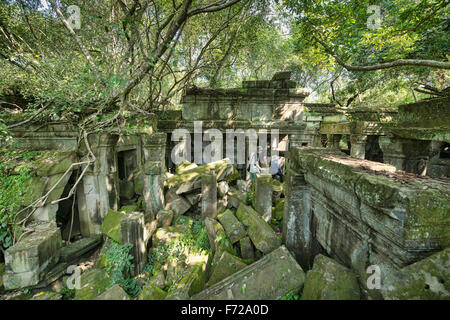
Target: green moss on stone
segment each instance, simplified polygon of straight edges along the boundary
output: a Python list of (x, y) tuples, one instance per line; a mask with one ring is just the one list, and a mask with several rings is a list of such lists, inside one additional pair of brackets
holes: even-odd
[(101, 232), (112, 239), (119, 243), (122, 243), (121, 222), (122, 216), (123, 218), (123, 213), (112, 210), (109, 210), (107, 215), (104, 219), (101, 226)]

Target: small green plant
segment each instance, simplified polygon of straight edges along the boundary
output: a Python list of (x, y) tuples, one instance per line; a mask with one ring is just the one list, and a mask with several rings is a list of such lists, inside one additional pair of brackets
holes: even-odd
[(299, 300), (300, 298), (299, 294), (293, 291), (289, 291), (291, 292), (288, 292), (285, 296), (280, 299), (281, 300)]
[(111, 286), (118, 284), (123, 288), (125, 292), (132, 296), (136, 296), (140, 293), (141, 289), (137, 284), (137, 280), (130, 277), (130, 273), (134, 268), (134, 264), (132, 263), (133, 257), (130, 252), (133, 246), (132, 244), (126, 244), (122, 245), (112, 240), (112, 245), (110, 249), (106, 251), (106, 258), (108, 262), (107, 272), (111, 275)]
[(33, 159), (41, 153), (27, 151), (1, 150), (0, 161), (0, 248), (6, 249), (13, 244), (13, 236), (18, 227), (14, 224), (15, 220), (15, 215), (19, 210), (23, 201), (23, 198), (31, 184), (31, 180), (33, 169)]
[(252, 182), (249, 189), (247, 193), (247, 204), (255, 209), (255, 182)]
[(69, 300), (74, 298), (76, 290), (74, 289), (70, 289), (66, 287), (65, 287), (61, 289), (60, 293), (63, 297), (61, 298), (64, 300)]

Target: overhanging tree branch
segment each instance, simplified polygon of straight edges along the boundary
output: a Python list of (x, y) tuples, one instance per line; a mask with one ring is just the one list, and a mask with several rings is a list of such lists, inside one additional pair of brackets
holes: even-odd
[(98, 70), (93, 60), (88, 51), (81, 41), (81, 40), (76, 34), (73, 29), (65, 18), (54, 0), (49, 0), (49, 1), (51, 5), (58, 15), (60, 19), (73, 37), (76, 42), (80, 48), (84, 56), (85, 56), (89, 63), (93, 71), (97, 74), (98, 74)]
[(381, 63), (372, 65), (362, 66), (358, 66), (350, 65), (346, 62), (334, 52), (328, 44), (313, 33), (312, 34), (313, 39), (323, 46), (326, 52), (332, 56), (336, 61), (336, 62), (349, 71), (361, 71), (363, 72), (379, 70), (397, 67), (404, 66), (429, 67), (434, 68), (445, 69), (450, 70), (450, 62), (442, 62), (433, 60), (413, 59), (400, 59), (389, 62)]

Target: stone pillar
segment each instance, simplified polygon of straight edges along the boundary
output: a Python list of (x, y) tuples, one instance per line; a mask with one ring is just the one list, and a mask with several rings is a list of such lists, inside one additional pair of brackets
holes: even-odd
[(430, 141), (406, 139), (395, 137), (383, 137), (379, 137), (379, 145), (383, 153), (383, 162), (395, 166), (398, 170), (402, 170), (413, 173), (418, 174), (424, 173), (426, 169), (430, 151)]
[[(78, 186), (77, 194), (81, 233), (85, 237), (96, 235), (101, 233), (100, 229), (103, 219), (107, 214), (109, 209), (117, 210), (119, 197), (118, 186), (117, 156), (115, 147), (119, 136), (103, 133), (97, 133), (88, 135), (90, 147), (96, 158), (95, 163), (90, 166), (82, 180)], [(80, 147), (80, 152), (87, 156), (87, 152), (84, 142)]]
[(136, 276), (142, 272), (147, 262), (147, 253), (145, 239), (145, 229), (144, 214), (137, 212), (132, 212), (124, 216), (121, 220), (121, 225), (122, 239), (124, 244), (130, 243), (134, 245), (131, 249), (131, 254), (133, 258), (134, 269), (131, 276)]
[(166, 133), (155, 133), (151, 134), (141, 134), (143, 154), (141, 166), (143, 167), (144, 177), (144, 187), (143, 192), (145, 203), (145, 221), (149, 222), (155, 219), (158, 212), (164, 208), (164, 196), (163, 192), (164, 188), (164, 167), (165, 157), (166, 137)]
[(350, 151), (350, 156), (354, 158), (361, 159), (365, 159), (365, 153), (367, 137), (366, 135), (350, 135), (351, 148)]
[(255, 202), (256, 210), (262, 217), (266, 222), (270, 223), (272, 216), (272, 181), (271, 176), (264, 175), (256, 178), (256, 182), (255, 189)]
[(217, 179), (215, 174), (213, 170), (211, 170), (211, 173), (203, 175), (201, 178), (202, 188), (202, 196), (201, 213), (202, 219), (205, 219), (207, 217), (214, 219), (217, 217)]

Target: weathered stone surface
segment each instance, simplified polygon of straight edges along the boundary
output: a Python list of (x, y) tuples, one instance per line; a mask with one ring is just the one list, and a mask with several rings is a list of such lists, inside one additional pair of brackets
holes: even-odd
[(286, 248), (282, 246), (264, 257), (260, 260), (244, 268), (216, 284), (193, 296), (192, 300), (276, 300), (280, 299), (288, 293), (292, 291), (299, 291), (304, 284), (305, 276), (304, 272)]
[(202, 188), (202, 192), (201, 209), (203, 219), (206, 217), (213, 218), (217, 218), (217, 182), (215, 172), (211, 173), (205, 174), (201, 177)]
[(225, 251), (226, 252), (220, 253), (216, 253), (216, 255), (220, 255), (220, 258), (216, 259), (215, 257), (212, 267), (211, 275), (205, 287), (209, 287), (219, 282), (229, 276), (242, 269), (248, 266), (238, 258)]
[(185, 194), (185, 198), (192, 206), (200, 202), (201, 198), (202, 198), (202, 194), (199, 192), (193, 192), (191, 193)]
[(205, 218), (204, 222), (208, 235), (210, 243), (210, 247), (213, 251), (218, 252), (227, 251), (230, 253), (235, 254), (235, 251), (230, 241), (227, 239), (225, 231), (220, 223), (215, 220), (216, 219)]
[(356, 275), (348, 269), (330, 258), (321, 255), (317, 255), (314, 260), (314, 264), (313, 269), (307, 272), (305, 283), (301, 299), (304, 300), (360, 300), (360, 293), (359, 286)]
[(134, 270), (132, 270), (132, 277), (142, 272), (147, 262), (146, 237), (144, 215), (144, 213), (134, 212), (125, 215), (122, 219), (121, 223), (122, 243), (127, 244), (132, 244), (131, 252), (130, 253), (133, 257)]
[(62, 244), (60, 228), (45, 228), (40, 230), (37, 230), (14, 245), (5, 251), (5, 257), (6, 273), (3, 278), (5, 289), (13, 289), (35, 285), (41, 280), (46, 271), (57, 263), (60, 257), (60, 249)]
[(126, 292), (118, 285), (114, 285), (114, 286), (110, 288), (95, 298), (95, 300), (113, 300), (117, 301), (130, 300), (130, 298)]
[(166, 283), (166, 279), (163, 270), (159, 270), (155, 275), (150, 278), (148, 283), (153, 285), (161, 289), (162, 289), (165, 287)]
[(87, 271), (81, 275), (80, 284), (80, 289), (75, 290), (75, 295), (74, 300), (95, 300), (98, 296), (106, 291), (110, 286), (110, 278), (105, 269), (92, 269)]
[(156, 218), (158, 222), (158, 228), (165, 227), (167, 227), (171, 225), (173, 220), (174, 215), (173, 211), (169, 210), (162, 210), (160, 211), (159, 211), (156, 217)]
[(266, 222), (270, 222), (272, 218), (272, 178), (269, 176), (261, 176), (257, 177), (255, 185), (255, 209), (262, 217)]
[(201, 176), (210, 173), (211, 168), (212, 170), (213, 168), (217, 175), (217, 181), (221, 181), (232, 175), (234, 171), (234, 168), (229, 159), (224, 159), (219, 161), (210, 163), (184, 172), (181, 174), (173, 175), (175, 176), (169, 178), (164, 182), (167, 187), (175, 189), (177, 194), (189, 193), (194, 190), (201, 188)]
[(79, 240), (61, 248), (60, 262), (69, 262), (74, 261), (81, 257), (81, 256), (94, 249), (102, 243), (102, 238), (99, 234), (98, 236), (87, 238), (83, 238)]
[(75, 152), (54, 152), (50, 153), (48, 152), (45, 156), (44, 160), (41, 161), (39, 165), (36, 169), (36, 174), (39, 176), (50, 176), (58, 174), (65, 173), (74, 162), (76, 162), (77, 157)]
[(157, 231), (153, 234), (152, 239), (152, 246), (155, 247), (165, 244), (169, 243), (172, 239), (175, 239), (179, 237), (183, 234), (189, 231), (189, 226), (183, 225), (175, 225), (173, 226), (165, 227), (157, 229)]
[(251, 208), (241, 203), (236, 213), (237, 218), (248, 228), (248, 234), (256, 248), (266, 254), (272, 251), (277, 248), (281, 245), (281, 240), (266, 221), (264, 221), (258, 213)]
[(359, 274), (363, 287), (367, 279), (366, 267), (372, 265), (380, 265), (381, 274), (390, 274), (390, 270), (400, 269), (419, 260), (438, 249), (447, 247), (449, 242), (448, 223), (446, 217), (450, 209), (450, 196), (448, 183), (431, 179), (421, 179), (391, 170), (392, 166), (376, 162), (351, 158), (339, 152), (326, 149), (312, 148), (291, 148), (290, 153), (290, 166), (287, 178), (286, 207), (283, 226), (283, 240), (288, 248), (294, 252), (301, 265), (305, 268), (311, 267), (313, 257), (324, 250), (332, 257), (350, 267)]
[(58, 208), (58, 204), (47, 204), (47, 205), (37, 208), (33, 214), (33, 219), (37, 221), (56, 221), (56, 215)]
[(177, 195), (173, 189), (171, 189), (167, 192), (166, 197), (166, 203), (165, 210), (171, 210), (173, 211), (175, 215), (182, 215), (188, 211), (191, 207), (191, 205), (184, 197)]
[(176, 299), (180, 297), (189, 297), (200, 292), (204, 288), (208, 271), (208, 267), (206, 263), (200, 263), (202, 264), (197, 264), (191, 267), (185, 272), (180, 281), (175, 284), (172, 290), (169, 291), (169, 295), (165, 299)]
[(29, 300), (62, 300), (62, 295), (56, 292), (41, 292), (36, 294)]
[(133, 175), (134, 193), (139, 195), (143, 195), (144, 193), (144, 187), (145, 183), (144, 182), (145, 176), (142, 171), (138, 170), (140, 171), (135, 172)]
[(450, 247), (446, 249), (408, 266), (402, 269), (391, 277), (382, 277), (381, 291), (384, 299), (389, 300), (406, 300), (439, 300), (443, 299), (448, 300), (450, 297)]
[(104, 219), (101, 226), (101, 232), (112, 239), (116, 241), (116, 242), (123, 243), (122, 238), (121, 221), (125, 214), (121, 212), (118, 212), (113, 210), (109, 210), (108, 213)]
[(240, 203), (246, 204), (247, 202), (247, 193), (243, 192), (242, 193), (242, 189), (237, 190), (231, 187), (230, 186), (230, 190), (228, 193), (227, 199), (230, 207), (232, 207), (236, 209), (239, 207)]
[(152, 284), (147, 284), (142, 290), (139, 296), (138, 295), (138, 300), (164, 300), (167, 296), (169, 294), (160, 288)]
[(194, 163), (190, 163), (190, 162), (185, 160), (177, 166), (176, 170), (176, 174), (180, 174), (184, 173), (184, 172), (198, 167), (198, 165)]
[(255, 254), (254, 250), (253, 245), (249, 237), (245, 237), (239, 241), (240, 247), (241, 255), (243, 259), (250, 259), (254, 260), (255, 258)]
[(218, 219), (223, 227), (227, 236), (233, 244), (237, 242), (241, 239), (245, 237), (247, 233), (244, 227), (230, 210), (226, 210), (226, 211), (218, 216)]
[(229, 185), (226, 181), (222, 181), (218, 183), (217, 188), (219, 196), (222, 197), (226, 196), (230, 189)]
[(226, 210), (228, 206), (232, 206), (231, 205), (231, 204), (229, 205), (228, 198), (228, 196), (225, 196), (225, 197), (218, 200), (217, 203), (217, 212), (218, 214), (222, 213)]

